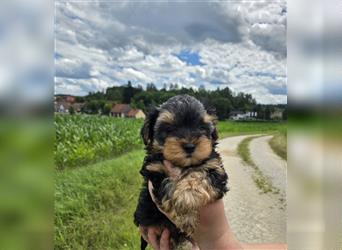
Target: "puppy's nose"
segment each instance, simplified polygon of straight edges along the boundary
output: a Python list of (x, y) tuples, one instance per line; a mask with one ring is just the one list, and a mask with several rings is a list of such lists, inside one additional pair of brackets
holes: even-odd
[(190, 143), (185, 143), (187, 144), (183, 144), (182, 146), (185, 151), (185, 152), (190, 153), (194, 152), (195, 146), (194, 144)]

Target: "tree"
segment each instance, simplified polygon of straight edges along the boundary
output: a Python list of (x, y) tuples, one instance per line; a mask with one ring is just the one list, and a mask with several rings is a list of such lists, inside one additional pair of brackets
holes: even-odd
[(81, 96), (76, 96), (75, 98), (75, 102), (82, 103), (86, 102), (85, 101), (85, 98)]
[(282, 118), (283, 120), (287, 120), (288, 118), (287, 112), (287, 108), (286, 106), (282, 113)]
[(122, 86), (119, 87), (115, 86), (115, 87), (108, 88), (106, 91), (106, 99), (111, 101), (115, 101), (121, 103), (123, 99), (123, 91), (124, 87)]
[(149, 91), (157, 91), (157, 90), (156, 86), (152, 83), (148, 83), (146, 86), (146, 90)]
[(231, 109), (231, 104), (229, 100), (229, 99), (221, 97), (220, 98), (214, 99), (212, 102), (212, 103), (216, 110), (216, 114), (219, 120), (223, 120), (229, 117), (229, 116)]
[(134, 95), (134, 90), (130, 81), (128, 81), (128, 83), (126, 87), (124, 87), (123, 94), (123, 103), (129, 104), (131, 101), (131, 99)]
[(103, 100), (101, 101), (92, 100), (90, 101), (85, 104), (84, 111), (85, 112), (89, 114), (98, 114), (102, 109), (105, 103)]
[(105, 104), (102, 110), (102, 114), (105, 115), (110, 115), (111, 109), (112, 109), (112, 105), (107, 103), (108, 104)]
[(75, 110), (73, 106), (70, 106), (69, 109), (69, 113), (70, 115), (74, 115), (75, 114)]
[[(199, 100), (205, 105), (209, 105), (216, 108), (218, 117), (220, 119), (227, 119), (231, 110), (252, 111), (257, 112), (257, 119), (270, 119), (272, 110), (276, 105), (265, 105), (257, 104), (255, 100), (251, 94), (241, 93), (234, 94), (228, 87), (213, 90), (205, 89), (204, 84), (200, 85), (198, 91), (191, 88), (179, 87), (177, 83), (170, 83), (168, 88), (167, 83), (163, 83), (163, 88), (158, 90), (154, 83), (148, 83), (145, 90), (140, 86), (134, 88), (129, 80), (126, 86), (114, 86), (107, 89), (105, 93), (99, 92), (93, 92), (83, 98), (79, 98), (79, 100), (84, 99), (85, 104), (81, 111), (91, 114), (98, 114), (99, 110), (103, 114), (108, 114), (110, 111), (106, 104), (109, 100), (110, 103), (123, 103), (130, 104), (132, 107), (141, 109), (145, 111), (151, 106), (155, 105), (159, 105), (175, 95), (186, 94), (193, 96)], [(283, 119), (287, 119), (287, 110), (284, 110), (283, 115)], [(277, 107), (283, 110), (287, 105)]]

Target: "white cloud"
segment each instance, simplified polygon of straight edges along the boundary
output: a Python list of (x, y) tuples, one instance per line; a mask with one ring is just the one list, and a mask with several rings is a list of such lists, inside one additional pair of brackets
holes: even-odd
[[(109, 86), (124, 84), (129, 80), (136, 84), (154, 83), (161, 87), (165, 83), (177, 83), (181, 86), (197, 87), (203, 84), (207, 88), (211, 89), (228, 86), (235, 91), (244, 91), (252, 94), (260, 103), (281, 103), (286, 101), (286, 9), (285, 2), (248, 2), (239, 4), (228, 2), (213, 3), (207, 2), (196, 3), (156, 2), (146, 3), (109, 2), (95, 2), (71, 3), (56, 3), (56, 51), (59, 55), (56, 59), (56, 93), (85, 94), (89, 91), (101, 90)], [(176, 55), (185, 49), (190, 50), (194, 53), (198, 53), (202, 65), (192, 65), (180, 60)]]

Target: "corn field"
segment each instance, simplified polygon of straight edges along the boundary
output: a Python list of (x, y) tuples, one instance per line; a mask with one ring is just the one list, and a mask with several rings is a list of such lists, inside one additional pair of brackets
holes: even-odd
[(134, 119), (117, 118), (101, 116), (71, 115), (55, 115), (55, 127), (56, 133), (54, 153), (55, 155), (55, 164), (58, 169), (72, 168), (81, 166), (101, 160), (110, 158), (143, 146), (139, 134), (143, 121), (142, 120)]

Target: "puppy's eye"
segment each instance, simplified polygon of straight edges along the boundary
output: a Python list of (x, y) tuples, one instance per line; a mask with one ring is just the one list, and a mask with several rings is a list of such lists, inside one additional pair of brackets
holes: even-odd
[(172, 131), (172, 127), (171, 127), (168, 125), (163, 124), (163, 125), (158, 128), (158, 133), (160, 137), (166, 138)]
[(203, 125), (199, 127), (199, 130), (203, 132), (208, 132), (209, 130), (210, 129), (206, 126)]
[(163, 132), (167, 133), (168, 134), (173, 132), (173, 131), (172, 127), (165, 127)]
[(172, 132), (172, 128), (168, 127), (166, 129), (165, 127), (165, 132), (169, 133)]

